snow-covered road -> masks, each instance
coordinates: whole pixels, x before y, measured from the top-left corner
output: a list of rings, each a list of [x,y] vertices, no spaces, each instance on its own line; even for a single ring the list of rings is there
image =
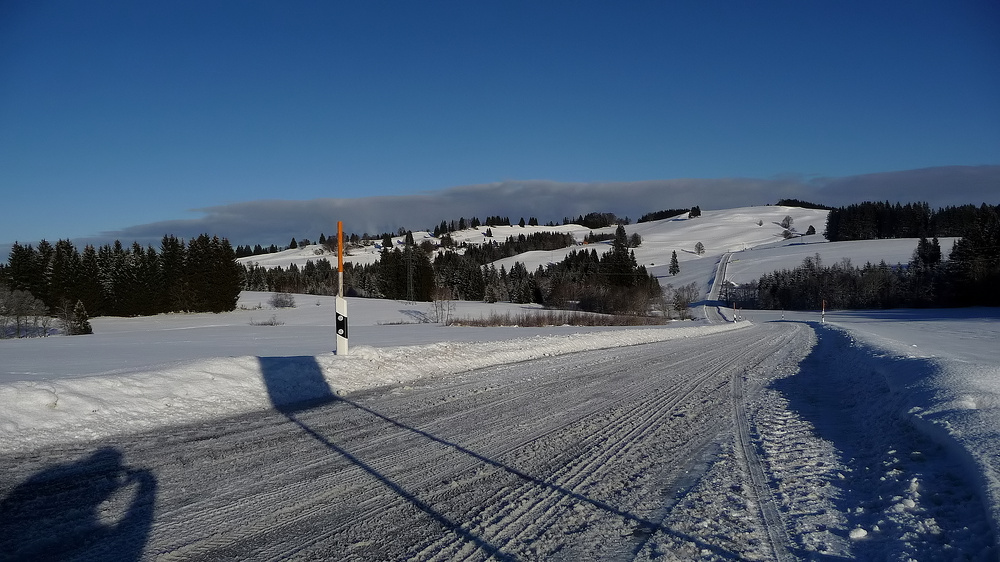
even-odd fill
[[[850,347],[835,330],[786,322],[658,343],[548,357],[342,396],[330,395],[311,407],[279,404],[272,410],[107,440],[16,453],[0,460],[0,559],[48,557],[185,560],[210,559],[504,560],[807,559],[830,557],[936,560],[995,559],[992,534],[979,498],[958,465],[886,409],[887,394],[864,365],[867,356]],[[300,358],[273,358],[262,364],[265,379],[292,370],[322,377],[320,367],[304,368]],[[817,400],[836,386],[835,401]]]

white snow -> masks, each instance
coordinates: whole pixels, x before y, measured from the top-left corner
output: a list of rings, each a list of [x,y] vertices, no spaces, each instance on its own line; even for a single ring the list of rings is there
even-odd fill
[[[144,318],[93,318],[94,335],[82,337],[57,337],[0,341],[4,360],[0,375],[0,453],[78,439],[91,439],[113,434],[267,408],[272,404],[264,384],[259,357],[315,356],[330,389],[340,393],[552,355],[599,348],[625,346],[728,330],[740,327],[733,324],[676,323],[671,326],[621,329],[565,327],[537,328],[457,328],[422,322],[431,312],[431,304],[349,298],[351,353],[340,358],[333,353],[334,297],[296,295],[297,307],[288,309],[257,308],[270,294],[248,292],[241,294],[240,309],[228,314],[173,314]],[[456,302],[455,318],[482,316],[492,310],[522,312],[538,307]],[[282,324],[274,326],[251,325],[252,321],[269,319],[272,315]],[[297,397],[308,397],[308,389],[290,389]]]
[[[242,293],[239,310],[225,314],[174,314],[143,318],[94,318],[92,336],[0,340],[0,454],[32,449],[71,440],[89,439],[272,407],[261,373],[261,361],[269,357],[314,356],[329,387],[338,393],[575,351],[692,337],[748,325],[681,321],[666,327],[622,328],[455,328],[427,322],[432,313],[430,304],[350,298],[351,355],[337,357],[333,352],[334,298],[297,295],[294,309],[270,309],[267,293]],[[1000,323],[1000,309],[829,312],[826,326],[846,331],[857,347],[870,355],[873,375],[884,379],[915,426],[954,453],[976,477],[996,531],[1000,513]],[[722,253],[735,251],[727,276],[741,282],[778,268],[793,267],[818,252],[827,265],[848,257],[854,264],[908,261],[917,240],[868,241],[859,243],[824,243],[820,235],[783,240],[778,222],[788,213],[800,232],[811,224],[822,233],[826,212],[784,207],[756,207],[721,211],[704,211],[702,217],[670,219],[627,226],[627,233],[640,233],[644,244],[635,250],[637,259],[668,284],[696,282],[706,295]],[[454,317],[528,311],[536,306],[455,302]],[[320,257],[313,247],[244,259],[269,266],[299,263]],[[751,323],[780,320],[819,322],[819,313],[747,312]],[[521,255],[529,270],[560,259],[568,250]],[[492,227],[494,239],[550,228]],[[912,495],[895,500],[891,509],[905,514],[917,493],[915,481]],[[682,273],[675,277],[665,274],[671,251],[677,251]],[[879,529],[855,527],[849,538],[865,542]],[[347,258],[358,261],[377,259],[374,249]],[[473,240],[479,231],[456,234],[456,240]],[[692,252],[697,241],[708,249],[701,257]],[[273,317],[280,325],[254,325]],[[307,396],[310,389],[294,389],[295,396]],[[577,228],[578,241],[589,231]],[[941,240],[946,252],[951,242]]]

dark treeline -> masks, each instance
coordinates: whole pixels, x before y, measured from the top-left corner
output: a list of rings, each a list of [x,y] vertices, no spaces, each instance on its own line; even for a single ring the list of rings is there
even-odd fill
[[[272,244],[268,247],[263,247],[259,244],[257,244],[252,247],[248,245],[244,246],[242,245],[238,245],[235,250],[235,256],[238,258],[262,255],[279,252],[280,250],[276,245]]]
[[[13,291],[26,291],[42,302],[51,311],[71,309],[79,302],[89,316],[109,315],[124,316],[150,315],[165,312],[224,312],[235,308],[242,282],[242,269],[228,240],[203,234],[187,243],[173,236],[164,236],[159,253],[151,246],[143,247],[137,243],[125,247],[119,241],[96,248],[88,244],[81,253],[69,240],[60,240],[54,245],[42,239],[36,247],[14,243],[7,265],[0,267],[0,282]]]
[[[689,213],[690,209],[667,209],[642,215],[636,222],[639,223],[648,222],[670,218],[688,213]]]
[[[1000,212],[1000,206],[983,205],[978,208],[974,205],[952,206],[933,211],[927,203],[923,202],[892,205],[888,202],[864,202],[830,210],[824,235],[829,241],[931,237],[959,237],[969,235],[977,222],[987,214]]]
[[[561,249],[573,245],[575,241],[573,235],[567,233],[547,232],[537,232],[526,235],[520,234],[516,237],[511,236],[501,243],[495,241],[478,245],[467,245],[465,249],[465,256],[480,265],[484,265],[488,263],[530,251],[540,250],[544,251]]]
[[[620,219],[613,213],[592,212],[585,215],[581,215],[574,219],[570,217],[565,217],[563,221],[563,225],[574,224],[578,224],[590,229],[597,229],[617,225],[626,225],[631,223],[628,217]]]
[[[573,251],[561,262],[549,265],[543,272],[540,268],[531,280],[537,287],[543,304],[560,308],[572,308],[574,304],[581,310],[616,314],[645,314],[663,295],[659,282],[642,266],[637,264],[634,253],[630,249],[624,228],[619,225],[609,251],[599,256],[596,249]]]
[[[433,229],[432,234],[436,237],[453,232],[469,229],[470,228],[475,229],[484,225],[488,227],[503,226],[512,226],[509,217],[503,217],[499,216],[488,216],[484,224],[477,216],[467,220],[463,217],[456,221],[443,221]],[[539,226],[538,218],[530,217],[527,221],[522,217],[517,224],[522,227],[527,225],[532,226]],[[554,226],[550,221],[549,226]]]
[[[778,206],[784,206],[823,210],[831,210],[832,207],[820,204],[813,203],[792,198],[784,198],[786,199],[781,199],[775,204]]]
[[[825,300],[827,308],[852,309],[909,307],[1000,306],[1000,294],[995,290],[1000,284],[1000,215],[995,207],[982,205],[973,220],[966,226],[967,234],[956,241],[945,260],[938,239],[920,238],[910,261],[906,264],[889,265],[884,262],[857,267],[847,261],[824,267],[819,257],[807,258],[801,266],[764,275],[757,281],[732,289],[727,298],[747,308],[813,310],[820,308]]]
[[[592,244],[615,240],[617,234],[609,233],[596,234],[592,232],[584,236],[584,244]],[[638,233],[634,233],[628,237],[628,247],[632,248],[639,247],[642,242],[642,238]]]

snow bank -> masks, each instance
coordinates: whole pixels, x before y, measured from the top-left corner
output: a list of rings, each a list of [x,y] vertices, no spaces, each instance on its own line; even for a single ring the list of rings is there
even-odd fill
[[[728,324],[617,330],[472,343],[443,342],[428,345],[387,347],[355,346],[346,357],[332,354],[306,357],[242,357],[197,359],[129,372],[118,372],[78,378],[15,381],[0,384],[0,403],[5,404],[0,416],[0,453],[36,448],[67,441],[92,439],[264,409],[291,402],[320,399],[333,393],[339,394],[430,377],[454,374],[480,368],[587,350],[635,345],[727,331],[749,324]]]
[[[1000,536],[1000,367],[996,361],[985,362],[997,354],[995,339],[997,312],[993,310],[962,309],[957,311],[893,311],[889,313],[865,312],[867,320],[883,315],[914,313],[917,317],[874,327],[868,322],[837,321],[841,328],[847,328],[856,344],[872,357],[868,367],[884,379],[893,392],[904,396],[905,409],[899,414],[908,418],[914,427],[942,446],[966,466],[966,474],[979,487],[995,536]],[[956,334],[978,324],[978,353],[954,353],[966,344]]]

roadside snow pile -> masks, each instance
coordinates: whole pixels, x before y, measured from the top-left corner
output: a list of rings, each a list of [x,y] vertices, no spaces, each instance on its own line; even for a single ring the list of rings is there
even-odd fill
[[[853,327],[849,332],[857,345],[867,349],[873,360],[868,366],[872,373],[882,377],[891,392],[902,397],[901,415],[908,419],[913,426],[948,451],[952,457],[964,465],[964,473],[975,480],[972,484],[979,487],[995,536],[1000,536],[1000,367],[994,362],[987,363],[983,360],[996,353],[995,349],[981,349],[978,353],[950,354],[951,349],[961,347],[953,343],[955,334],[945,334],[960,329],[938,319],[928,318],[920,321],[911,321],[900,327],[881,327],[881,334],[875,335],[867,325],[864,330]],[[944,342],[934,347],[928,333],[921,338],[921,321],[938,328],[936,336]],[[991,317],[986,319],[992,324],[988,329],[996,329]],[[906,343],[917,340],[921,344]]]
[[[365,389],[492,366],[593,349],[620,347],[696,336],[736,329],[749,323],[641,329],[625,329],[474,343],[445,342],[426,345],[375,348],[367,346],[352,347],[350,355],[339,357],[333,354],[308,357],[241,357],[198,359],[128,372],[117,372],[79,378],[17,381],[0,384],[0,453],[37,448],[66,441],[86,440],[282,406]]]
[[[917,428],[951,451],[968,465],[968,474],[981,476],[980,486],[989,509],[995,535],[1000,537],[1000,429],[1000,366],[962,363],[939,358],[926,360],[933,368],[929,377],[921,381],[914,381],[906,369],[898,369],[889,373],[886,378],[891,387],[901,389],[914,395],[909,413]],[[902,365],[915,359],[900,359]]]

